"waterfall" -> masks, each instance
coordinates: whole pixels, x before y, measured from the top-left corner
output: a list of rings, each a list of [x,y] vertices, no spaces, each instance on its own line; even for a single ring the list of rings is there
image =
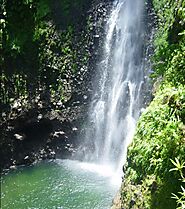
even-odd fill
[[[112,10],[106,26],[106,36],[104,42],[104,46],[102,58],[97,68],[97,72],[99,79],[94,90],[94,97],[91,104],[89,112],[89,121],[84,142],[80,149],[80,153],[85,161],[112,165],[115,171],[120,170],[126,160],[127,148],[133,137],[137,120],[140,114],[141,109],[143,105],[143,97],[144,79],[145,75],[144,70],[144,28],[143,24],[144,14],[144,4],[143,0],[119,0],[114,2]]]

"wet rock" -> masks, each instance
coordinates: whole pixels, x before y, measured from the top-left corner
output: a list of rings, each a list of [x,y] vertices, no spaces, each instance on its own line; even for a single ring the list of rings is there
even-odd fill
[[[37,118],[39,119],[37,120],[41,120],[43,117],[42,113],[41,115],[40,113]]]
[[[61,136],[61,135],[65,135],[65,132],[63,131],[55,131],[53,135],[53,137],[57,137],[57,138]]]
[[[16,139],[21,141],[25,139],[26,137],[26,135],[24,134],[14,134],[14,136]]]
[[[29,156],[25,156],[24,159],[25,160],[29,159]]]
[[[31,154],[30,155],[26,155],[23,160],[24,161],[20,161],[20,165],[21,164],[29,165],[32,164],[35,160],[34,156]]]
[[[75,126],[74,128],[73,126],[72,131],[77,131],[78,130]]]
[[[13,165],[9,167],[11,168],[9,169],[13,170],[17,169],[16,165]]]
[[[112,202],[112,206],[111,209],[121,209],[121,195],[119,191],[114,198]]]

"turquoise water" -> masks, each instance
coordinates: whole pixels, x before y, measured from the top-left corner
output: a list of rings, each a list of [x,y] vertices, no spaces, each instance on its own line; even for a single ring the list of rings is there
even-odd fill
[[[66,160],[57,160],[55,161],[45,161],[29,167],[21,167],[2,176],[2,209],[106,209],[110,208],[114,196],[118,188],[117,186],[112,183],[111,175],[113,174],[111,169],[105,166],[99,166],[94,164],[84,163],[76,161]]]

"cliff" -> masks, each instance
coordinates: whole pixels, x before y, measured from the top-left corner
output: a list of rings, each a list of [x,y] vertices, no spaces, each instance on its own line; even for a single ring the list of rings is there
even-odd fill
[[[47,0],[20,0],[16,1],[4,0],[1,5],[1,32],[0,30],[2,56],[0,61],[2,71],[0,79],[1,83],[0,96],[1,100],[0,135],[0,166],[3,168],[20,164],[30,164],[36,160],[50,158],[61,157],[65,158],[70,156],[75,151],[75,147],[78,143],[78,139],[83,132],[83,124],[87,116],[87,110],[91,96],[92,83],[91,81],[94,75],[94,64],[97,60],[101,49],[101,41],[104,34],[104,26],[110,7],[110,3],[106,1],[90,0],[76,0],[72,2],[68,0],[51,1]]]

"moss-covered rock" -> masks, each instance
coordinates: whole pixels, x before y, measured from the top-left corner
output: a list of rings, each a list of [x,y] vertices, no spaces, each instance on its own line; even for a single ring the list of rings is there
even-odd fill
[[[74,147],[77,143],[77,139],[76,135],[80,135],[83,131],[83,122],[87,116],[87,110],[92,90],[92,79],[94,75],[94,63],[98,59],[104,34],[104,25],[106,21],[106,17],[109,12],[109,2],[104,0],[76,0],[72,1],[66,0],[19,0],[17,1],[3,0],[1,6],[2,14],[0,17],[0,22],[2,30],[0,30],[0,37],[2,41],[2,57],[0,58],[2,70],[0,78],[1,85],[0,94],[0,108],[2,113],[0,117],[0,159],[0,163],[1,167],[6,167],[12,164],[30,163],[34,160],[43,159],[47,157],[56,156],[48,154],[54,151],[58,157],[66,157],[74,151]],[[27,128],[26,134],[24,127],[26,123],[30,128],[34,123],[36,127],[40,127],[41,121],[47,119],[53,127],[48,134],[37,134],[37,137],[29,137],[33,129]],[[40,132],[40,129],[35,128],[36,132]],[[19,119],[24,122],[19,124]],[[98,38],[94,35],[98,34]]]
[[[128,201],[135,200],[134,208],[175,208],[175,200],[171,198],[172,193],[177,193],[180,189],[181,182],[178,180],[180,176],[178,174],[168,171],[174,167],[170,159],[175,159],[176,157],[181,161],[185,161],[184,152],[185,154],[185,127],[181,119],[185,108],[184,101],[185,90],[182,86],[177,89],[165,85],[165,89],[157,91],[155,98],[150,105],[144,112],[139,120],[135,136],[133,142],[128,150],[128,154],[126,174],[122,194],[124,207],[128,208]]]
[[[136,208],[149,209],[167,209],[184,208],[184,195],[181,191],[181,187],[184,187],[183,178],[185,170],[183,164],[185,161],[185,86],[184,74],[185,76],[184,53],[185,49],[184,18],[185,1],[174,1],[162,0],[164,1],[153,0],[153,4],[155,11],[158,16],[158,28],[155,36],[154,45],[154,53],[153,60],[154,72],[152,75],[155,81],[160,81],[156,87],[153,100],[142,114],[138,122],[135,136],[133,141],[128,150],[125,178],[123,183],[121,192],[122,200],[122,208],[127,209]],[[172,163],[175,158],[179,163]]]

